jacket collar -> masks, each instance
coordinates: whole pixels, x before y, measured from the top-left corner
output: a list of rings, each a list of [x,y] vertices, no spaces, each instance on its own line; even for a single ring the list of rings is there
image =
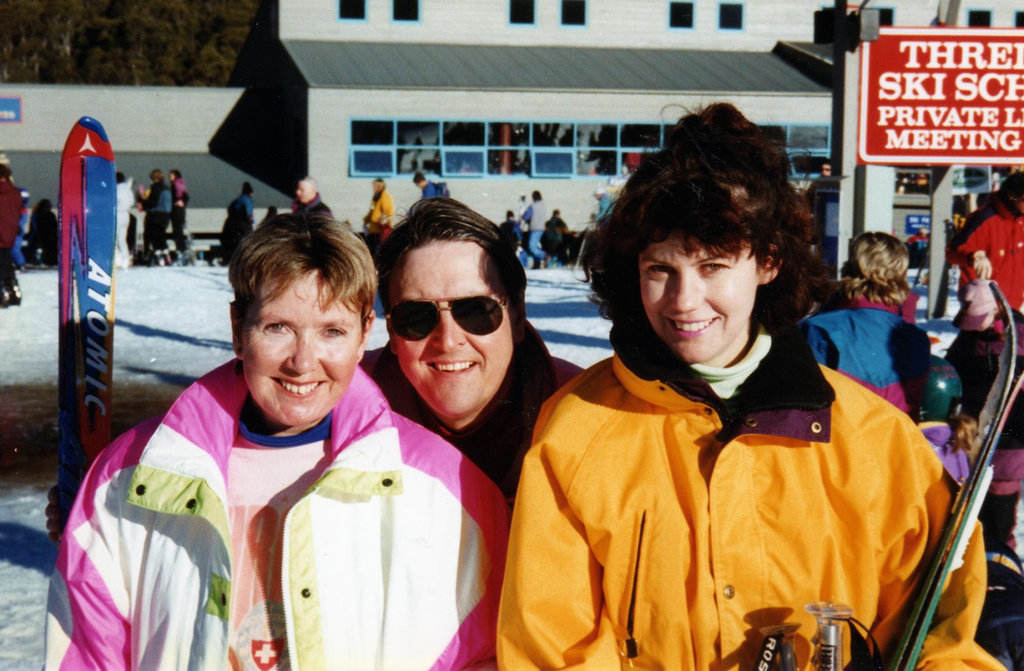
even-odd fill
[[[170,429],[207,454],[226,478],[228,460],[238,429],[238,422],[248,391],[240,363],[236,360],[223,365],[200,378],[179,396],[162,420],[161,425]],[[366,373],[357,367],[349,387],[332,410],[330,443],[332,458],[337,459],[343,450],[382,430],[393,427],[390,411],[382,394]],[[401,460],[396,450],[381,450],[389,468]],[[376,463],[366,466],[373,468],[384,466]],[[360,451],[352,449],[352,457]]]
[[[848,299],[843,298],[837,299],[834,305],[829,306],[831,310],[852,309],[874,309],[883,311],[898,315],[901,314],[900,307],[889,305],[879,302],[871,301],[863,297]]]
[[[729,408],[690,367],[676,359],[669,349],[654,333],[646,321],[635,320],[617,324],[612,328],[611,339],[614,350],[629,371],[643,380],[663,383],[680,395],[695,402],[708,405],[717,410],[722,420],[723,428],[717,437],[724,442],[740,435],[753,433],[777,435],[818,442],[829,440],[830,432],[831,405],[835,399],[835,392],[826,380],[809,347],[798,330],[791,328],[773,337],[771,349],[759,366],[739,388]]]

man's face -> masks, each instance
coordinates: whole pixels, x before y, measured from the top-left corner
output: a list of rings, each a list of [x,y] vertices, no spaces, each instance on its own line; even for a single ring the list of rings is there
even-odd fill
[[[1019,196],[1011,196],[1010,200],[1012,207],[1013,212],[1018,216],[1024,215],[1024,195]]]
[[[509,370],[515,345],[524,335],[524,319],[510,300],[497,330],[487,335],[475,335],[467,332],[456,323],[450,311],[441,310],[439,321],[429,335],[419,340],[407,340],[396,334],[389,323],[390,348],[397,357],[403,373],[439,421],[453,430],[463,429],[482,416],[495,400]],[[479,245],[469,241],[431,242],[408,252],[390,277],[390,304],[387,310],[404,301],[419,300],[443,300],[479,296],[508,300],[495,264]]]
[[[304,181],[300,181],[297,186],[296,191],[296,198],[303,204],[308,204],[314,200],[317,194],[310,182]]]

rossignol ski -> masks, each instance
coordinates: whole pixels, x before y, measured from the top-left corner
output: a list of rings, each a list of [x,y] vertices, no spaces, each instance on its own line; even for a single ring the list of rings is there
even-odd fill
[[[1020,388],[1024,375],[1015,380],[1014,371],[1017,348],[1016,329],[1012,311],[1006,299],[995,283],[989,284],[1005,319],[1005,346],[999,358],[999,369],[979,418],[979,429],[984,437],[975,463],[969,476],[962,486],[953,506],[935,553],[923,580],[904,632],[889,667],[891,671],[908,671],[915,668],[947,578],[959,565],[991,479],[991,461],[1010,408]]]
[[[114,308],[114,255],[116,223],[116,189],[114,155],[103,126],[92,117],[81,117],[70,131],[61,156],[59,212],[59,318],[58,487],[60,495],[61,519],[65,520],[90,460],[109,442],[111,418]]]

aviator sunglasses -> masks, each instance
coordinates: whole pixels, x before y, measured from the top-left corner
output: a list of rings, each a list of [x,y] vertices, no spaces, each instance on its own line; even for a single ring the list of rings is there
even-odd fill
[[[449,300],[426,300],[406,301],[393,306],[389,314],[385,315],[395,333],[404,339],[414,341],[423,339],[431,333],[438,324],[441,310],[448,310],[459,327],[468,333],[481,336],[490,334],[497,330],[502,322],[504,309],[507,305],[507,299],[501,301],[489,296],[474,296]]]

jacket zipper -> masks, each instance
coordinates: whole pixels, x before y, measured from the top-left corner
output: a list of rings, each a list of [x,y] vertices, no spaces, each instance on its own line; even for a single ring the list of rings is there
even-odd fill
[[[632,660],[639,656],[638,644],[634,636],[635,612],[638,595],[638,580],[641,562],[641,555],[646,519],[646,510],[642,513],[637,545],[636,556],[629,605],[627,615],[626,629],[627,637],[623,644],[622,655],[626,658]]]

